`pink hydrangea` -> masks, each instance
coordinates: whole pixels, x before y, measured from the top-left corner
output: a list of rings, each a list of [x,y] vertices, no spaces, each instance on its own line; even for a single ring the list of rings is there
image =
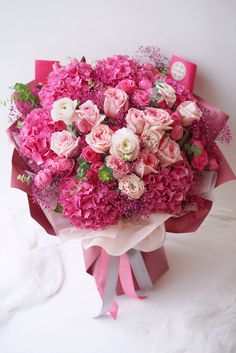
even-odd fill
[[[46,161],[49,158],[55,154],[50,150],[50,146],[51,136],[54,132],[63,130],[65,128],[65,124],[62,122],[54,123],[50,115],[49,111],[45,109],[40,108],[32,111],[27,116],[24,121],[23,126],[20,131],[19,140],[19,144],[21,153],[26,157],[39,165]]]
[[[109,57],[105,59],[99,60],[96,66],[96,77],[98,81],[103,83],[107,85],[116,86],[121,80],[130,79],[135,79],[135,76],[138,65],[136,61],[127,57],[123,55],[114,55],[116,56]]]
[[[74,100],[79,100],[82,102],[86,101],[90,90],[89,82],[93,79],[93,70],[91,66],[85,62],[80,62],[74,58],[68,65],[64,66],[55,65],[54,70],[50,73],[48,77],[47,82],[43,87],[39,93],[41,105],[45,108],[51,109],[53,102],[61,98],[66,97],[70,98]]]
[[[114,185],[107,183],[102,183],[94,184],[85,181],[79,182],[73,177],[63,179],[60,184],[60,195],[59,202],[63,208],[63,215],[69,218],[72,224],[82,229],[102,229],[107,226],[115,224],[119,221],[121,214],[119,206],[117,202],[119,197],[117,192],[114,189]]]

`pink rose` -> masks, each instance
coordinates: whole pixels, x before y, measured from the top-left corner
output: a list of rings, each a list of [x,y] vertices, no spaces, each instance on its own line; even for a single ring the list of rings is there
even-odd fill
[[[195,155],[192,160],[191,163],[194,168],[198,170],[203,170],[208,164],[208,158],[207,154],[205,150],[203,150],[203,152],[199,155]]]
[[[84,148],[80,156],[81,157],[85,159],[88,163],[92,163],[96,162],[100,160],[100,154],[96,152],[89,146],[85,147],[87,148]]]
[[[151,153],[147,150],[143,150],[140,154],[140,160],[136,163],[135,168],[135,173],[141,177],[142,179],[144,175],[148,175],[152,173],[158,173],[156,169],[159,163],[159,161],[155,155]]]
[[[180,160],[182,160],[181,153],[179,146],[176,142],[169,137],[165,137],[162,142],[159,149],[158,153],[160,160],[160,162],[162,167],[165,167]]]
[[[64,157],[68,158],[78,154],[79,150],[79,142],[80,138],[76,138],[74,134],[68,131],[64,130],[62,131],[53,133],[51,137],[51,147],[50,145],[51,150],[55,152],[59,157]]]
[[[49,170],[42,170],[40,171],[39,171],[37,175],[36,175],[34,180],[34,184],[38,189],[42,189],[46,186],[52,183],[52,178],[51,174]]]
[[[177,110],[180,114],[182,118],[182,122],[183,126],[189,126],[195,121],[199,121],[202,116],[202,112],[198,107],[196,103],[191,101],[184,101],[186,102],[182,102],[177,108]]]
[[[144,108],[148,107],[151,102],[148,94],[145,90],[137,89],[136,89],[131,97],[131,102],[134,107],[140,109],[144,109]]]
[[[93,127],[99,125],[105,118],[105,116],[100,116],[99,111],[96,105],[90,100],[88,100],[80,106],[80,109],[75,112],[75,114],[78,120],[77,123],[78,128],[82,133],[86,133],[90,132]]]
[[[206,151],[205,151],[203,142],[200,140],[194,140],[192,141],[191,142],[191,146],[194,147],[195,147],[195,151],[193,151],[193,158],[191,162],[192,166],[196,169],[199,170],[203,170],[208,164],[208,157]]]
[[[124,91],[128,94],[132,94],[137,87],[134,81],[130,79],[126,79],[121,81],[120,81],[116,87],[117,88],[118,88]]]
[[[125,91],[122,90],[117,88],[108,88],[105,93],[104,110],[104,112],[107,117],[114,118],[120,113],[122,112],[126,112],[128,109],[128,96]]]
[[[183,136],[184,131],[182,125],[175,125],[172,130],[171,133],[171,135],[170,135],[172,139],[177,141],[181,139]]]
[[[122,177],[119,182],[119,186],[118,186],[122,193],[126,195],[131,199],[139,199],[145,191],[145,185],[143,181],[135,174],[131,173]]]
[[[146,122],[144,116],[144,112],[135,108],[130,108],[126,116],[127,128],[137,134],[141,134],[143,131],[146,125]]]
[[[93,150],[98,153],[105,153],[110,148],[111,144],[111,140],[113,133],[113,132],[108,126],[108,125],[101,124],[99,125],[94,127],[88,135],[86,135],[86,141]]]
[[[171,117],[168,112],[162,109],[156,108],[152,108],[150,107],[145,109],[145,119],[149,125],[149,126],[154,127],[158,130],[160,129],[163,130],[168,130],[172,129],[171,124],[173,123],[173,119]]]
[[[164,133],[164,132],[160,130],[156,130],[152,128],[148,129],[145,129],[142,134],[141,137],[142,142],[146,149],[153,153],[157,153],[157,150],[158,152],[160,142]]]
[[[209,170],[214,171],[215,171],[219,169],[219,165],[215,158],[213,158],[209,160]]]

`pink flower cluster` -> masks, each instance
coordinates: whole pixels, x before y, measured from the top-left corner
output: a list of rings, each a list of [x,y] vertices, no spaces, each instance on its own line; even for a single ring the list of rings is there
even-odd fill
[[[154,213],[165,213],[178,215],[190,208],[192,200],[200,198],[194,194],[194,180],[204,170],[217,171],[219,164],[219,158],[214,149],[215,137],[209,138],[205,122],[206,115],[190,92],[185,88],[169,78],[162,75],[154,65],[141,63],[126,56],[118,55],[98,61],[94,68],[87,63],[74,60],[66,66],[56,65],[50,74],[46,83],[38,94],[42,108],[32,110],[25,118],[19,133],[19,146],[21,154],[31,163],[37,163],[39,169],[34,178],[33,188],[36,199],[40,204],[40,197],[46,199],[47,190],[53,189],[54,206],[56,199],[64,216],[69,218],[72,224],[82,229],[100,229],[124,219],[150,215]]]

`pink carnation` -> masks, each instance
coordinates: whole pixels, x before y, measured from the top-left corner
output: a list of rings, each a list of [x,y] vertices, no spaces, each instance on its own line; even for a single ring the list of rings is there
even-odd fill
[[[126,162],[122,160],[117,158],[113,155],[110,155],[106,157],[106,163],[108,167],[112,168],[114,177],[118,179],[119,179],[123,176],[131,172],[132,168],[132,164],[128,162]]]
[[[151,102],[149,96],[147,92],[143,90],[137,89],[137,91],[136,89],[131,97],[131,102],[133,106],[134,107],[140,109],[144,109],[149,106]]]
[[[50,150],[50,145],[51,137],[54,132],[61,131],[65,126],[63,122],[54,123],[50,115],[50,112],[45,109],[40,108],[32,111],[26,118],[21,129],[19,139],[19,144],[21,152],[23,155],[39,165],[43,163],[47,159],[55,154]]]

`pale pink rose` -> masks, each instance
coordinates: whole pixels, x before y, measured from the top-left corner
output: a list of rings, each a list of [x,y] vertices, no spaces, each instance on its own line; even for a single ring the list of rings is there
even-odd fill
[[[153,108],[150,107],[145,109],[145,119],[149,125],[149,126],[154,127],[158,130],[169,130],[173,128],[170,126],[173,122],[173,120],[167,111],[163,110],[165,109]]]
[[[189,126],[195,121],[199,121],[202,116],[202,112],[199,108],[195,102],[189,101],[184,101],[186,102],[182,102],[177,108],[177,110],[180,114],[182,118],[182,123],[185,127]]]
[[[138,157],[140,149],[138,136],[132,131],[127,128],[123,128],[118,130],[113,134],[111,144],[110,153],[115,156],[119,159],[128,161],[132,161],[136,159]]]
[[[183,131],[183,126],[181,125],[175,125],[172,130],[171,133],[171,135],[170,135],[172,139],[177,141],[181,139],[183,137],[184,129]]]
[[[51,137],[51,147],[50,145],[51,150],[55,152],[59,157],[63,157],[63,156],[67,158],[71,157],[75,155],[79,152],[79,142],[80,138],[76,138],[74,134],[68,131],[64,130],[62,131],[53,133]]]
[[[105,93],[104,110],[104,112],[107,117],[114,118],[120,113],[122,112],[126,112],[128,109],[128,95],[123,90],[116,88],[108,88]]]
[[[54,121],[63,121],[67,124],[73,124],[71,123],[75,120],[75,116],[74,115],[77,103],[77,100],[72,100],[69,98],[65,97],[55,101],[54,101],[51,112],[51,116]]]
[[[164,134],[164,131],[158,130],[151,128],[144,130],[141,136],[141,141],[142,139],[143,144],[149,151],[153,153],[157,153],[161,139]]]
[[[141,134],[145,128],[147,124],[144,117],[144,112],[138,109],[134,108],[130,108],[126,116],[127,128],[137,134]]]
[[[81,105],[80,104],[79,110],[76,110],[75,115],[78,120],[77,121],[77,126],[79,130],[83,133],[87,133],[90,132],[93,127],[98,125],[105,119],[105,115],[100,115],[98,107],[90,100],[87,100],[86,102]]]
[[[144,183],[136,174],[132,173],[122,177],[119,182],[119,186],[118,187],[121,192],[126,195],[131,199],[139,199],[145,191],[145,185]]]
[[[86,141],[95,152],[100,153],[104,153],[110,149],[113,132],[108,126],[108,125],[101,124],[99,125],[94,127],[88,135],[86,135]]]
[[[166,104],[168,108],[172,108],[176,100],[176,96],[174,88],[166,83],[161,82],[157,82],[156,86],[157,92],[157,93],[159,97],[157,101],[160,103],[164,101]]]
[[[137,87],[135,82],[133,80],[129,79],[125,79],[125,80],[120,81],[116,87],[117,88],[118,88],[124,91],[128,94],[132,94]]]
[[[159,161],[156,156],[147,150],[143,150],[140,154],[140,159],[135,165],[135,173],[142,178],[143,178],[144,175],[148,175],[152,173],[158,173],[156,169],[159,163]]]
[[[178,161],[182,160],[181,153],[179,146],[176,142],[169,137],[165,137],[162,142],[159,148],[158,154],[160,161],[162,167],[165,167],[174,163]]]

